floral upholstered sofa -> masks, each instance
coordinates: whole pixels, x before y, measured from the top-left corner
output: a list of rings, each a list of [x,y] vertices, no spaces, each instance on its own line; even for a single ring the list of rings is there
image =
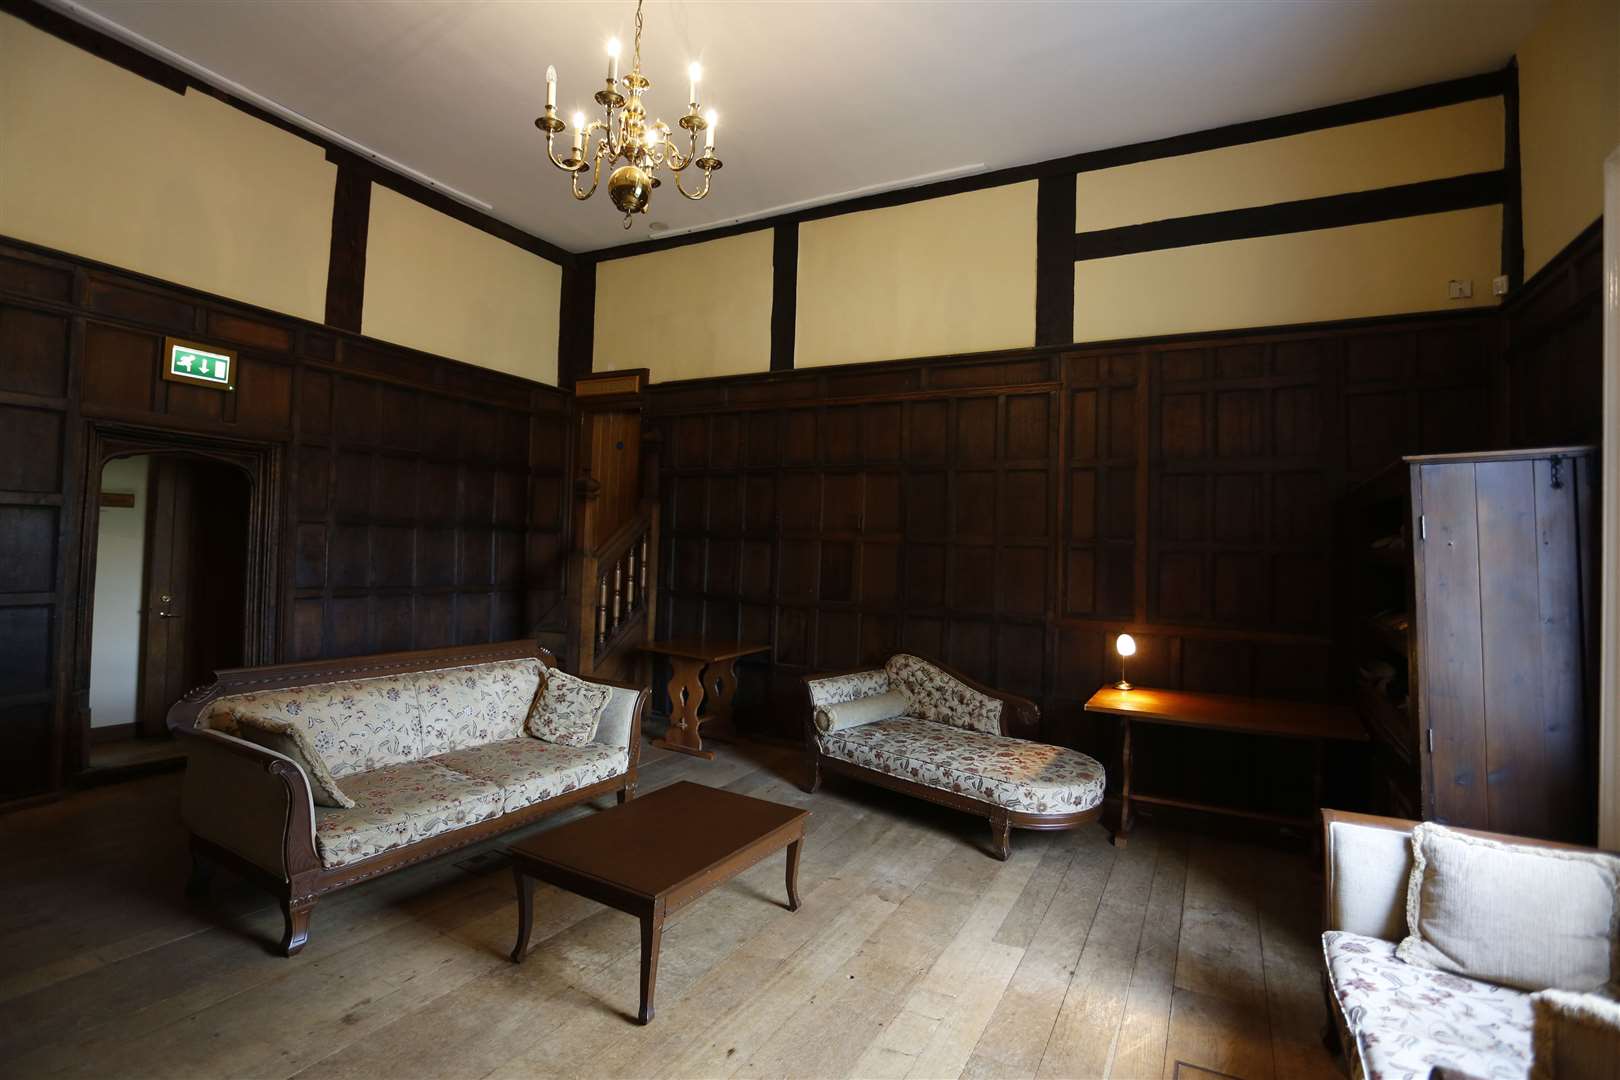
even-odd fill
[[[552,655],[533,640],[226,671],[173,706],[167,722],[186,746],[188,761],[182,788],[182,818],[191,835],[194,892],[204,888],[213,863],[228,864],[267,884],[281,902],[286,921],[281,950],[291,956],[306,943],[310,913],[319,896],[528,824],[551,812],[600,795],[616,793],[621,802],[634,795],[646,689],[568,675],[557,669]]]
[[[824,769],[989,818],[996,855],[1005,860],[1010,855],[1010,828],[1069,829],[1100,817],[1106,776],[1102,764],[1074,750],[1039,742],[1039,710],[1032,701],[989,688],[943,666],[908,654],[896,654],[881,668],[806,677],[810,711],[806,729],[807,791],[816,791]]]
[[[1438,827],[1406,820],[1324,810],[1325,889],[1324,981],[1330,1018],[1326,1039],[1344,1053],[1346,1072],[1358,1080],[1402,1080],[1455,1075],[1488,1080],[1612,1077],[1620,1074],[1620,980],[1620,857],[1550,842]],[[1447,844],[1456,854],[1434,857]]]

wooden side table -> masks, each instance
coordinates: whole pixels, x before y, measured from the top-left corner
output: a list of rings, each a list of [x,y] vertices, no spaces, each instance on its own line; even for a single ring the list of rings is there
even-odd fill
[[[1314,743],[1313,772],[1313,811],[1321,810],[1325,748],[1328,741],[1367,742],[1368,734],[1352,710],[1344,705],[1261,699],[1137,687],[1126,691],[1110,686],[1099,690],[1086,702],[1085,711],[1119,716],[1122,720],[1121,803],[1114,843],[1124,847],[1132,822],[1131,804],[1137,802],[1242,817],[1306,830],[1314,845],[1320,838],[1319,815],[1285,815],[1203,803],[1133,790],[1132,725],[1140,723],[1308,741]]]
[[[770,651],[770,644],[753,644],[731,640],[685,639],[647,642],[640,647],[642,651],[668,657],[672,667],[672,675],[667,688],[671,703],[670,725],[664,737],[653,741],[655,746],[712,760],[716,754],[703,749],[700,729],[706,726],[711,737],[732,734],[732,710],[736,689],[735,663],[740,657]],[[709,700],[709,710],[699,713],[707,696]]]

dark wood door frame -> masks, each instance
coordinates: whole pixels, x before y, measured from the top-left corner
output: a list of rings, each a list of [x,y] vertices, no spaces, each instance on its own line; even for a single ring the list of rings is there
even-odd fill
[[[73,721],[67,725],[68,741],[65,759],[74,774],[87,768],[89,740],[88,704],[95,576],[102,472],[108,460],[139,455],[179,455],[204,458],[232,466],[244,473],[250,487],[247,538],[248,542],[243,657],[247,666],[271,664],[278,662],[278,558],[283,447],[278,444],[87,419],[84,430],[84,471],[79,509],[80,533],[77,598],[71,612],[75,621],[70,662],[73,681]]]

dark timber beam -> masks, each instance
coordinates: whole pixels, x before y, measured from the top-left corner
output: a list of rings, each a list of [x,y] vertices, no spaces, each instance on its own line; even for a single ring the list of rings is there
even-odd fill
[[[361,334],[365,283],[371,180],[357,169],[340,165],[335,183],[325,313],[325,324]]]
[[[594,313],[596,294],[596,263],[591,259],[575,258],[563,263],[559,305],[558,366],[557,382],[560,389],[571,390],[577,378],[592,372],[594,344]]]
[[[1074,341],[1074,240],[1077,212],[1076,173],[1040,179],[1037,191],[1037,240],[1035,342],[1037,346],[1070,343]]]
[[[773,249],[773,287],[771,321],[770,371],[793,370],[795,361],[797,277],[798,265],[798,224],[791,222],[775,227]]]
[[[1332,228],[1497,204],[1504,201],[1508,182],[1502,170],[1305,200],[1175,218],[1078,234],[1074,241],[1074,259],[1085,260],[1241,239]]]

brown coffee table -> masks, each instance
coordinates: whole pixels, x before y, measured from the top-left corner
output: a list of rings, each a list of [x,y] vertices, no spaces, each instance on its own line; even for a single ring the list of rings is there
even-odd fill
[[[797,876],[805,823],[809,811],[682,781],[587,817],[551,829],[509,846],[519,904],[519,929],[511,960],[521,962],[527,952],[532,925],[534,880],[544,881],[640,918],[642,950],[639,1021],[644,1024],[653,1019],[655,986],[662,930],[666,917],[786,846],[786,886],[789,911],[800,909]]]

